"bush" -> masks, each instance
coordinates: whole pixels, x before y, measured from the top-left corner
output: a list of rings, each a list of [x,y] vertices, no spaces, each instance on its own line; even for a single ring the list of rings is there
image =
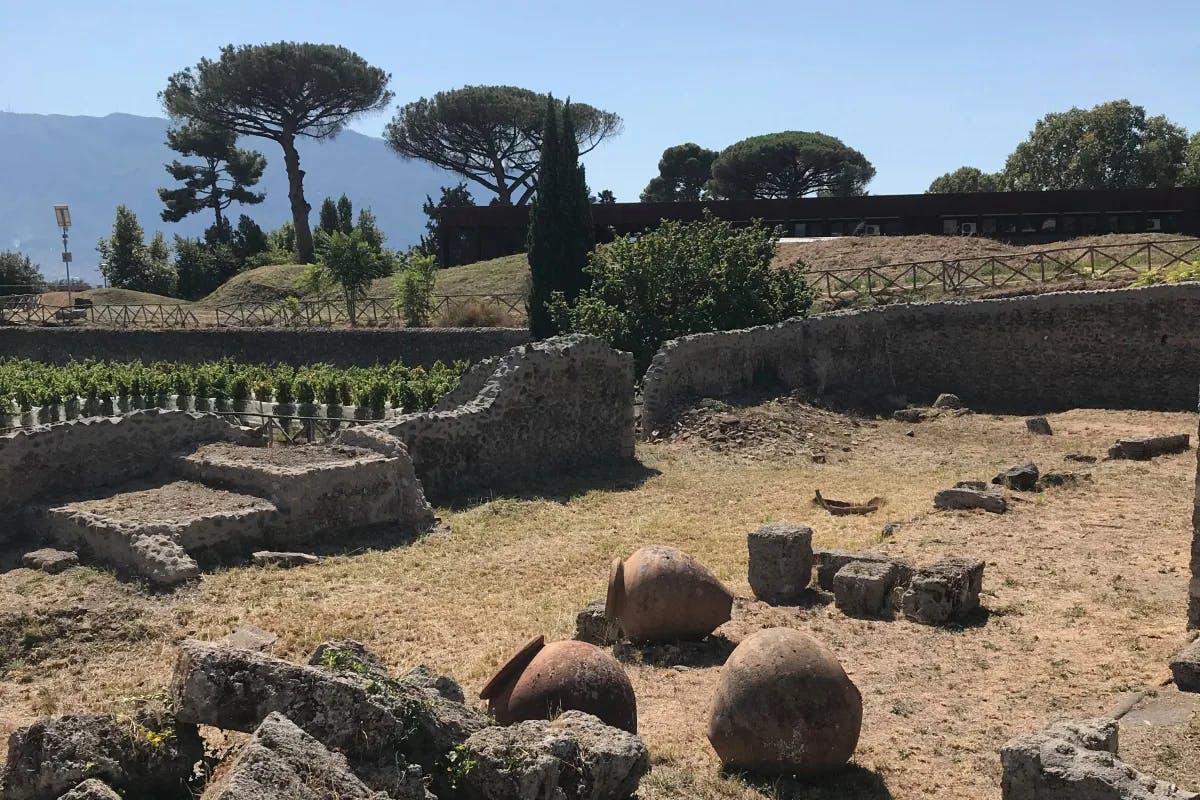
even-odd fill
[[[477,300],[470,300],[459,304],[448,305],[435,317],[433,324],[437,327],[519,327],[524,324],[523,320],[516,319],[504,309],[492,304],[486,304]]]
[[[428,324],[433,308],[433,294],[436,282],[436,261],[433,256],[423,255],[413,252],[404,257],[401,270],[393,280],[393,291],[398,307],[402,312],[408,325],[416,327],[422,327]]]
[[[663,342],[692,333],[726,330],[773,323],[806,314],[813,300],[798,263],[780,270],[771,267],[780,234],[756,223],[740,228],[706,214],[703,222],[664,222],[655,230],[620,238],[594,250],[586,270],[593,282],[573,307],[558,297],[553,310],[565,329],[601,336],[618,349],[632,352],[643,369]]]

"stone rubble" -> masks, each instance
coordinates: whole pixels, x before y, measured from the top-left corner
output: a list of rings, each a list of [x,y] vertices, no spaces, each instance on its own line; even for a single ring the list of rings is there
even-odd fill
[[[833,591],[837,607],[848,616],[864,618],[880,617],[890,613],[890,598],[900,576],[900,571],[896,563],[884,561],[854,561],[841,568],[834,577]]]
[[[1108,458],[1113,459],[1148,460],[1163,455],[1185,452],[1189,447],[1190,438],[1188,434],[1174,434],[1145,437],[1119,439],[1108,451]]]
[[[1200,692],[1200,639],[1199,637],[1183,648],[1170,660],[1169,665],[1174,681],[1179,690],[1190,692]]]
[[[814,549],[814,556],[817,562],[817,585],[825,591],[834,591],[835,576],[844,567],[853,562],[874,562],[894,564],[897,569],[897,584],[907,584],[913,571],[912,564],[883,554],[863,552],[855,552],[832,549]]]
[[[1002,769],[1001,791],[1003,800],[1197,800],[1200,795],[1142,773],[1121,761],[1117,756],[1119,727],[1116,720],[1101,718],[1052,725],[1043,731],[1016,737],[1006,743],[1000,753]]]
[[[1047,418],[1043,416],[1036,416],[1025,419],[1025,424],[1027,431],[1032,434],[1037,435],[1052,436],[1053,432]]]
[[[948,557],[926,566],[920,566],[915,569],[900,599],[900,609],[906,618],[919,623],[931,625],[941,625],[966,621],[980,608],[979,595],[982,589],[984,562],[965,558]]]
[[[1039,468],[1034,464],[1030,463],[1025,465],[1015,466],[1001,472],[992,479],[991,483],[1015,491],[1030,492],[1038,490]]]
[[[102,781],[95,779],[87,779],[68,792],[60,797],[59,800],[123,800],[120,796],[110,787]]]
[[[321,557],[312,554],[300,552],[272,551],[257,551],[252,554],[252,563],[256,566],[270,566],[282,568],[289,568],[314,565],[320,563]]]
[[[78,553],[50,548],[44,548],[25,553],[21,560],[22,566],[32,569],[36,569],[51,574],[58,574],[79,564]]]
[[[1007,509],[1007,502],[1001,493],[990,491],[956,487],[939,490],[936,494],[934,500],[934,508],[940,510],[970,510],[979,509],[993,513],[1005,513]]]
[[[590,601],[577,615],[574,639],[603,647],[616,643],[619,639],[619,632],[608,620],[605,613],[606,601],[602,598]]]
[[[938,409],[944,409],[955,410],[965,408],[965,404],[957,395],[949,393],[941,393],[935,400],[931,407]]]

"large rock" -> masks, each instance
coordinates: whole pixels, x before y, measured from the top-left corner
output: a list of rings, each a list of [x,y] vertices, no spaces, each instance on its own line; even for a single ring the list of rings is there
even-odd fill
[[[1118,725],[1114,719],[1098,719],[1072,723],[1059,723],[1040,732],[1016,737],[1005,744],[1000,754],[1002,769],[1002,800],[1196,800],[1200,796],[1142,773],[1124,763],[1116,756]]]
[[[984,569],[984,561],[949,557],[915,570],[900,600],[901,609],[905,617],[922,624],[939,625],[965,620],[978,609]]]
[[[1122,439],[1118,440],[1108,451],[1108,457],[1114,459],[1148,460],[1158,456],[1183,452],[1189,448],[1189,434],[1176,434]]]
[[[957,395],[950,393],[941,393],[935,400],[932,407],[936,409],[961,409],[965,407],[964,403]]]
[[[576,625],[574,639],[603,647],[613,644],[618,640],[619,636],[616,626],[609,621],[606,615],[606,601],[602,599],[597,599],[590,602],[576,615]]]
[[[899,568],[894,562],[882,561],[878,562],[854,561],[843,567],[835,574],[833,591],[837,607],[848,616],[867,618],[884,616],[890,610],[889,601],[899,576]]]
[[[790,628],[774,628],[756,632],[742,641],[724,664],[711,706],[706,736],[725,766],[768,775],[811,776],[843,767],[856,748],[862,720],[861,694],[829,649],[808,635]]]
[[[123,800],[120,796],[108,785],[97,779],[88,779],[60,797],[59,800]]]
[[[639,736],[603,724],[599,719],[579,711],[567,711],[552,721],[527,721],[504,727],[491,727],[472,735],[461,750],[462,763],[471,765],[460,769],[455,777],[462,796],[492,800],[540,800],[547,798],[566,800],[619,800],[635,794],[642,777],[650,771],[648,750]]]
[[[44,548],[25,553],[22,557],[22,566],[32,569],[36,569],[51,574],[56,574],[62,572],[79,564],[79,558],[76,552],[59,550],[51,548]]]
[[[252,733],[271,712],[279,712],[327,747],[347,755],[356,772],[369,786],[390,791],[406,772],[406,760],[421,766],[432,779],[436,791],[446,788],[446,756],[471,735],[489,724],[486,718],[462,705],[393,679],[377,668],[351,665],[369,663],[365,656],[349,655],[322,656],[321,660],[345,671],[335,671],[287,662],[261,653],[227,648],[188,639],[181,643],[172,683],[172,693],[180,720]]]
[[[218,777],[204,792],[202,800],[378,800],[387,800],[387,795],[368,788],[351,770],[344,756],[330,751],[281,714],[271,713],[262,723],[231,764],[224,765]],[[418,771],[404,794],[392,793],[393,798],[409,800],[424,800],[425,790]]]
[[[1200,637],[1185,647],[1172,658],[1169,664],[1175,684],[1181,691],[1200,692]]]
[[[450,676],[438,674],[426,665],[420,664],[414,666],[398,678],[400,682],[416,687],[450,701],[461,704],[465,702],[465,696],[460,684]]]
[[[1038,486],[1039,472],[1038,467],[1034,464],[1030,463],[1025,465],[1015,466],[1001,472],[992,479],[992,484],[1000,485],[1011,490],[1029,492],[1037,490]]]
[[[0,781],[0,796],[8,800],[54,800],[88,778],[96,778],[133,797],[186,797],[186,783],[204,752],[203,743],[195,726],[163,714],[141,713],[129,719],[100,714],[75,714],[41,720],[13,732],[9,737],[8,754]]]
[[[748,534],[749,566],[749,583],[756,598],[772,604],[785,604],[798,602],[811,581],[813,562],[812,537],[814,532],[809,527],[787,523],[776,523],[762,526]]]
[[[1049,436],[1053,434],[1051,427],[1046,417],[1042,416],[1036,416],[1025,419],[1025,423],[1027,431],[1032,434]]]
[[[833,591],[835,576],[844,567],[853,562],[865,562],[895,564],[897,570],[897,584],[906,584],[911,576],[913,568],[910,563],[883,554],[829,549],[818,549],[813,551],[817,564],[817,580],[819,587],[827,591]]]
[[[939,490],[936,494],[934,500],[934,507],[939,510],[967,510],[980,509],[994,513],[1004,513],[1007,509],[1006,499],[998,492],[986,491],[956,487]]]

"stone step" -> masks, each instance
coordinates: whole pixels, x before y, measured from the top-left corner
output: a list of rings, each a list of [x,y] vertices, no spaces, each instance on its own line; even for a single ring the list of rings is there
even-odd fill
[[[338,534],[385,525],[411,523],[428,506],[415,493],[415,477],[411,477],[411,464],[404,459],[363,448],[340,445],[311,445],[265,448],[213,442],[176,457],[171,468],[183,478],[269,498],[284,516],[276,544],[282,546],[323,534]]]
[[[183,480],[157,484],[137,483],[98,491],[83,498],[30,510],[25,523],[30,532],[67,547],[77,548],[122,571],[128,571],[160,585],[170,586],[199,576],[200,570],[195,557],[210,552],[245,551],[264,542],[282,523],[280,511],[269,499],[215,488],[197,482]]]

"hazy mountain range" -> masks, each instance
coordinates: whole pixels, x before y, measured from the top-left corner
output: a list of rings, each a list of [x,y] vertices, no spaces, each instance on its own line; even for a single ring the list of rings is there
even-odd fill
[[[173,185],[162,166],[177,156],[165,144],[166,119],[117,114],[100,117],[0,113],[0,249],[16,249],[28,254],[40,264],[47,279],[63,278],[60,237],[51,207],[57,203],[69,203],[72,219],[69,242],[74,255],[71,275],[98,282],[96,240],[110,233],[116,206],[124,204],[134,211],[149,237],[161,229],[170,241],[172,233],[195,237],[213,222],[211,214],[194,215],[179,223],[162,222],[157,187]],[[357,207],[371,206],[392,247],[401,248],[416,242],[426,222],[421,207],[426,195],[438,196],[439,187],[458,183],[457,176],[418,162],[405,162],[390,152],[382,140],[347,130],[330,142],[300,141],[301,166],[306,172],[304,192],[313,209],[312,222],[323,197],[347,194]],[[231,219],[246,212],[265,229],[275,228],[291,218],[281,149],[271,140],[243,137],[238,146],[262,151],[269,165],[257,189],[267,193],[263,204],[230,208]]]

